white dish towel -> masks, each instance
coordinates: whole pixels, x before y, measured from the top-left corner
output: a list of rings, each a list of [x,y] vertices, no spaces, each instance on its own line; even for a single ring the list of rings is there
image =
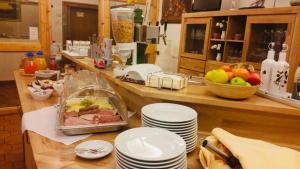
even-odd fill
[[[80,140],[82,140],[90,136],[90,134],[86,135],[70,136],[65,135],[61,132],[56,129],[57,110],[56,106],[51,106],[49,107],[48,107],[31,112],[25,113],[24,114],[22,118],[22,130],[23,134],[26,130],[29,130],[37,133],[54,141],[62,143],[66,145],[69,145],[76,142]]]

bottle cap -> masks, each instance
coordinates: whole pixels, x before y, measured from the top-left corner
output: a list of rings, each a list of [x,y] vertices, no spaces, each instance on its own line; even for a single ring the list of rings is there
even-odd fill
[[[30,58],[31,58],[35,55],[31,52],[27,52],[25,55]]]
[[[269,43],[268,49],[269,47],[269,49],[267,57],[269,59],[273,59],[274,60],[275,53],[274,46],[275,48],[275,44],[276,43],[273,42]]]
[[[282,50],[279,54],[279,61],[286,61],[286,53],[288,49],[287,43],[286,45],[285,42],[282,46]]]
[[[43,56],[43,51],[41,50],[39,51],[37,51],[36,54],[41,56],[42,54]]]

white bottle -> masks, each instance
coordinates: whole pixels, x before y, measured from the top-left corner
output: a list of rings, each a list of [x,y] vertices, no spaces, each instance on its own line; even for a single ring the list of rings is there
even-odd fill
[[[268,52],[267,59],[264,60],[261,65],[261,71],[260,73],[262,81],[261,83],[260,90],[267,93],[270,89],[270,84],[272,73],[272,66],[275,62],[274,58],[275,54],[275,50],[274,49],[275,43],[273,42],[269,44],[269,50]]]
[[[282,49],[282,50],[279,55],[279,60],[273,64],[272,73],[271,83],[270,88],[270,93],[276,96],[281,97],[286,97],[287,95],[287,87],[289,71],[289,65],[286,61],[287,44],[283,44]]]

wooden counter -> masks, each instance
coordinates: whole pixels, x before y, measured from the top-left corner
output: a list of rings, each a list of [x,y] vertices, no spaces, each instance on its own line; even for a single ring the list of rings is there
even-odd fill
[[[96,160],[86,160],[76,157],[74,150],[75,146],[81,142],[80,141],[69,146],[59,143],[50,140],[40,135],[30,131],[25,134],[24,138],[26,165],[26,169],[33,169],[37,168],[42,169],[62,169],[60,168],[69,169],[115,169],[115,165],[114,152],[106,157],[102,159]],[[15,71],[14,73],[18,90],[21,105],[23,113],[33,111],[45,107],[53,105],[57,103],[57,95],[52,96],[51,98],[46,101],[35,101],[30,95],[27,89],[27,85],[30,81],[35,80],[31,77],[23,77],[19,71]],[[199,150],[198,148],[188,155],[188,168],[193,168],[202,169],[202,168],[198,159],[198,154]],[[96,134],[82,141],[97,139],[105,140],[113,143],[114,139],[121,131],[119,132],[112,132],[108,133]],[[130,118],[129,124],[128,128],[139,127],[140,125],[140,117],[138,113],[134,117]]]
[[[113,74],[111,70],[101,70],[94,67],[93,64],[92,59],[88,58],[79,59],[75,59],[63,53],[63,57],[66,62],[70,62],[76,64],[78,68],[85,69],[97,72],[103,77],[106,78],[111,85],[123,98],[129,108],[139,112],[144,105],[157,102],[173,102],[189,106],[197,110],[198,114],[199,133],[203,135],[208,135],[211,130],[216,127],[221,127],[237,135],[265,140],[276,144],[289,147],[300,150],[300,109],[289,106],[255,95],[248,99],[239,101],[229,100],[217,97],[209,92],[206,86],[194,85],[190,85],[185,89],[177,91],[173,91],[165,89],[158,89],[146,87],[142,85],[134,84],[121,81],[113,77]]]

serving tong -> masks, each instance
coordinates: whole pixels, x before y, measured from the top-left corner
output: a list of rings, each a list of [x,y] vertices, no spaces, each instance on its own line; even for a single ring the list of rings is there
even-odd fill
[[[202,147],[206,148],[210,151],[222,158],[222,160],[224,160],[226,164],[230,166],[233,169],[242,169],[242,167],[238,159],[232,155],[229,155],[224,152],[215,146],[209,143],[209,141],[205,140],[202,143]]]

